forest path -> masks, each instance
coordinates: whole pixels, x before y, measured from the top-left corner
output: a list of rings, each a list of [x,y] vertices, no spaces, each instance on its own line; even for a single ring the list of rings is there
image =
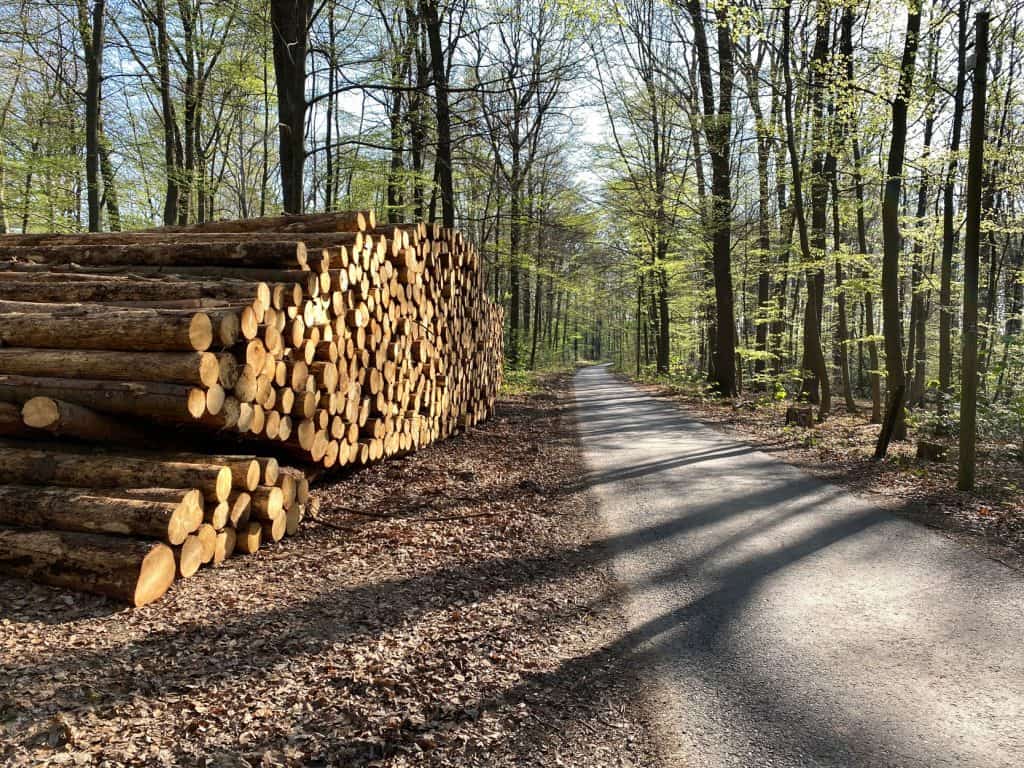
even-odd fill
[[[628,626],[611,652],[631,657],[647,681],[653,719],[667,744],[672,766],[975,766],[989,768],[1024,765],[1024,575],[965,548],[938,533],[872,507],[869,503],[689,418],[669,402],[653,398],[599,366],[581,369],[575,378],[579,428],[591,487],[607,530],[614,573],[623,590]]]

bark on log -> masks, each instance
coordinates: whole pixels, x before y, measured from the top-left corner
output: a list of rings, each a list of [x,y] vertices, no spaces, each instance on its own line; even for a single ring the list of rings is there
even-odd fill
[[[120,537],[81,533],[0,529],[0,572],[41,583],[109,596],[134,606],[144,605],[161,597],[172,584],[175,573],[175,559],[172,550],[165,544],[139,541]]]
[[[4,346],[135,351],[173,351],[204,352],[214,343],[214,327],[209,314],[202,312],[145,309],[115,310],[97,305],[77,305],[84,308],[76,312],[48,313],[13,313],[0,315],[0,341]]]
[[[46,397],[72,403],[100,412],[187,425],[202,424],[215,428],[224,427],[225,418],[207,415],[208,400],[206,391],[181,385],[140,382],[120,382],[79,379],[30,377],[0,375],[0,401],[22,403],[34,397]]]
[[[86,266],[74,264],[54,265],[29,263],[0,259],[0,269],[12,274],[29,275],[83,275],[91,277],[100,276],[132,275],[148,277],[165,276],[176,278],[209,279],[219,278],[255,282],[262,281],[280,283],[304,283],[311,277],[311,272],[299,269],[243,267],[187,266],[142,266],[138,265],[120,266]]]
[[[0,374],[123,381],[142,381],[164,383],[177,383],[209,387],[219,383],[223,370],[230,374],[234,369],[234,362],[230,355],[207,352],[134,352],[99,350],[59,350],[25,347],[0,348]]]
[[[28,427],[44,430],[54,435],[71,437],[92,442],[116,444],[143,445],[148,442],[148,437],[143,431],[112,417],[101,414],[82,406],[47,397],[34,397],[27,401],[20,411],[24,424]]]
[[[185,462],[161,461],[146,457],[107,453],[89,454],[21,447],[10,441],[0,441],[0,483],[100,488],[178,487],[199,489],[207,499],[219,502],[229,499],[232,485],[230,469],[222,465]]]
[[[44,488],[22,485],[0,485],[0,524],[32,528],[44,528],[54,530],[117,534],[156,539],[175,545],[179,544],[203,522],[201,508],[196,506],[192,497],[179,492],[177,501],[105,496],[101,490],[82,488]]]
[[[240,529],[236,531],[237,535],[235,549],[235,551],[247,554],[253,554],[258,551],[262,540],[262,526],[258,521],[253,521],[248,523],[244,529]]]
[[[26,437],[34,435],[38,436],[38,433],[29,428],[22,419],[21,415],[21,411],[16,403],[0,402],[0,437]]]
[[[362,231],[376,228],[376,216],[371,210],[315,214],[309,215],[288,214],[244,219],[215,221],[187,227],[163,227],[148,231],[162,233],[171,233],[181,231],[208,233],[219,233],[288,232],[300,233],[347,232]]]
[[[79,245],[63,244],[28,246],[4,246],[0,240],[0,257],[25,263],[48,264],[74,264],[90,267],[94,266],[217,267],[264,267],[289,269],[307,264],[306,246],[301,240],[287,241],[244,240],[231,243],[192,243],[104,245]]]
[[[41,246],[70,245],[84,246],[171,245],[216,244],[227,247],[252,240],[253,235],[239,232],[207,232],[185,231],[166,233],[158,231],[129,231],[93,233],[84,232],[63,234],[53,233],[20,233],[8,234],[0,239],[0,247],[24,248]],[[293,243],[300,240],[310,248],[336,248],[342,245],[360,250],[369,242],[376,243],[381,234],[379,227],[376,233],[311,231],[307,232],[266,232],[259,235],[260,242]]]
[[[152,279],[137,277],[110,276],[105,278],[91,275],[89,279],[55,281],[13,272],[18,279],[0,279],[0,299],[14,301],[43,302],[123,304],[145,302],[161,302],[204,299],[250,301],[258,296],[260,283],[247,281],[219,280]]]

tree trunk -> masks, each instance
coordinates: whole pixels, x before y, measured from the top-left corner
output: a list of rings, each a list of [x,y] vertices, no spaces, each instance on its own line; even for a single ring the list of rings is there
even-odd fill
[[[964,108],[964,94],[966,82],[966,63],[968,30],[967,11],[968,4],[962,1],[958,6],[957,68],[950,142],[950,155],[943,192],[943,230],[940,274],[939,385],[941,395],[938,406],[940,413],[945,412],[947,399],[952,395],[952,332],[953,318],[952,295],[952,272],[953,254],[956,242],[955,215],[955,193],[957,169]]]
[[[179,153],[174,104],[170,71],[170,45],[167,27],[166,0],[155,0],[153,21],[155,28],[157,45],[158,73],[164,140],[164,154],[166,185],[163,220],[166,225],[174,225],[178,223],[178,216],[180,192],[178,158]]]
[[[881,407],[881,388],[878,350],[875,338],[874,315],[874,296],[868,289],[864,294],[864,335],[868,337],[868,348],[872,404],[871,423],[881,423],[882,418]],[[854,137],[852,144],[854,167],[853,179],[857,206],[857,227],[858,247],[861,253],[867,256],[869,252],[867,238],[867,231],[864,210],[864,191],[863,178],[860,171],[861,157],[858,138]],[[867,278],[867,271],[863,270],[862,278]]]
[[[435,94],[435,112],[437,137],[436,158],[436,176],[442,204],[442,224],[446,227],[454,227],[454,202],[453,177],[450,133],[451,125],[448,92],[448,77],[441,40],[441,26],[438,0],[421,0],[421,12],[426,28],[429,43],[431,64]]]
[[[922,286],[924,279],[922,259],[924,231],[915,241],[912,250],[911,311],[907,353],[906,370],[914,370],[913,383],[909,388],[906,404],[908,408],[914,408],[919,404],[924,394],[918,383],[924,380],[924,368],[927,361],[924,341],[925,335],[926,309]],[[925,121],[922,153],[920,163],[922,169],[918,192],[916,215],[916,225],[918,230],[924,230],[927,226],[926,217],[929,191],[927,170],[934,124],[934,111],[929,104]],[[931,54],[937,62],[936,44],[933,40],[933,49]],[[934,76],[934,64],[932,70]]]
[[[104,42],[105,0],[96,0],[93,4],[91,19],[84,0],[79,0],[79,20],[86,71],[85,107],[87,196],[88,200],[88,227],[90,232],[97,232],[101,230],[100,129],[101,91]]]
[[[799,236],[802,256],[805,263],[813,261],[803,202],[802,176],[796,142],[792,100],[793,84],[789,59],[791,44],[790,7],[788,3],[783,10],[783,43],[781,56],[786,88],[783,95],[787,142],[790,160],[793,189],[793,199],[792,206]],[[817,344],[804,344],[804,366],[815,370],[822,387],[822,395],[819,407],[819,420],[827,416],[830,403],[830,393],[828,377],[819,339]],[[806,275],[808,299],[805,306],[804,333],[814,335],[818,323],[819,311],[815,302],[817,291],[814,286],[815,276],[809,270]]]
[[[985,110],[987,83],[989,12],[983,11],[976,15],[976,60],[974,72],[970,133],[970,147],[967,172],[967,211],[965,227],[963,334],[961,381],[960,438],[958,488],[963,491],[973,490],[976,470],[976,420],[978,375],[977,364],[978,330],[977,325],[978,281],[984,171]]]
[[[831,411],[831,385],[822,343],[822,325],[824,294],[824,269],[819,267],[807,273],[807,302],[805,306],[802,360],[802,368],[811,375],[805,377],[802,392],[813,403],[820,403],[818,419],[824,419]],[[815,151],[812,166],[810,183],[811,203],[811,252],[806,254],[808,262],[814,259],[824,259],[827,248],[827,208],[829,184],[826,153],[823,146]],[[811,66],[813,74],[811,88],[812,118],[811,145],[824,144],[819,134],[826,134],[824,102],[825,73],[829,50],[830,31],[827,14],[820,11]]]
[[[306,110],[306,55],[309,24],[314,0],[271,0],[270,4],[273,33],[273,49],[275,76],[278,92],[280,170],[284,212],[291,214],[302,214],[304,206],[304,182]]]
[[[890,409],[898,407],[893,394],[905,392],[906,382],[902,344],[901,311],[899,294],[901,237],[899,226],[899,211],[907,132],[907,107],[912,89],[916,55],[918,49],[921,19],[919,5],[909,5],[907,16],[907,30],[897,91],[892,102],[892,130],[882,204],[883,254],[882,282],[883,326],[886,356],[887,382]],[[896,413],[893,434],[896,439],[906,439],[906,427],[901,406],[900,412]]]
[[[108,229],[112,232],[118,232],[122,230],[120,210],[114,170],[110,157],[106,138],[101,132],[99,147],[101,176],[103,185],[103,196],[102,200],[107,212]]]
[[[718,48],[719,78],[718,108],[716,114],[709,48],[706,36],[701,5],[697,0],[690,0],[687,4],[694,32],[703,105],[705,135],[712,166],[710,239],[712,247],[716,318],[714,388],[721,396],[732,397],[737,395],[734,315],[731,264],[731,183],[730,176],[731,104],[734,72],[731,32],[726,13],[720,9],[716,19]]]

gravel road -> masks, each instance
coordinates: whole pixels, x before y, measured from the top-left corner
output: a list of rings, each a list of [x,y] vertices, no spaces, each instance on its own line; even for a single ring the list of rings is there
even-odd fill
[[[653,398],[598,366],[581,369],[575,379],[579,427],[592,490],[606,526],[615,575],[622,585],[629,620],[615,652],[629,656],[648,680],[649,703],[673,766],[897,766],[1018,767],[1024,764],[1024,575],[965,548],[937,532],[871,507],[870,503],[686,417],[673,404]]]

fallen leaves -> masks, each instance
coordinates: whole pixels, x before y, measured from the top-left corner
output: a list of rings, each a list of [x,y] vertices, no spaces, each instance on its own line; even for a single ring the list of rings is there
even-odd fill
[[[127,612],[99,598],[65,593],[15,581],[2,581],[0,604],[0,765],[277,766],[439,766],[568,765],[579,767],[654,764],[653,752],[637,712],[620,704],[638,699],[627,674],[606,663],[580,667],[618,632],[615,612],[606,609],[609,582],[601,555],[586,544],[594,532],[581,495],[573,490],[582,473],[563,390],[504,402],[493,421],[422,452],[343,477],[319,490],[322,525],[312,524],[277,547],[180,583],[160,603]]]

